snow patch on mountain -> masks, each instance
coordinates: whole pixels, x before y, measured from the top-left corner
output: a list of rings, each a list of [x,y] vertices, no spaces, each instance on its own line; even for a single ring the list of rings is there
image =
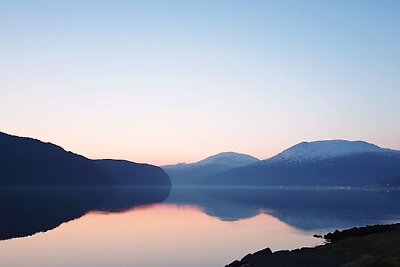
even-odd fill
[[[370,153],[393,152],[393,150],[387,149],[382,148],[373,144],[362,141],[333,140],[332,140],[322,140],[324,141],[304,142],[300,143],[287,149],[275,156],[269,160],[277,161],[288,160],[298,162],[302,162],[312,160],[317,160],[337,157],[350,155],[360,153]]]
[[[260,161],[260,160],[256,158],[249,155],[233,152],[224,152],[214,155],[195,163],[181,163],[174,165],[163,166],[163,168],[168,169],[173,169],[193,167],[197,167],[210,165],[217,164],[223,165],[234,168],[248,165],[256,163]]]
[[[216,164],[222,164],[234,167],[238,167],[255,163],[259,161],[260,160],[256,158],[249,155],[233,152],[221,152],[223,153],[216,154],[196,163],[196,165],[203,166],[203,165]]]

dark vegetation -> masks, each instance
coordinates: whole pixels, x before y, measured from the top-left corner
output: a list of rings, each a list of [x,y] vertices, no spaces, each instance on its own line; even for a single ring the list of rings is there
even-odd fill
[[[260,251],[253,254],[249,254],[239,261],[235,261],[225,267],[295,267],[307,266],[336,267],[342,266],[345,267],[383,267],[400,266],[400,224],[393,224],[391,225],[379,225],[356,228],[351,229],[327,234],[324,238],[328,238],[333,242],[313,248],[306,248],[290,251],[278,251],[273,253],[269,248]]]

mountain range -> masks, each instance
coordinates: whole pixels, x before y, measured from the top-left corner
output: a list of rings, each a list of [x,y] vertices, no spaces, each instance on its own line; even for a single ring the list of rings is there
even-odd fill
[[[177,185],[180,184],[187,184],[189,180],[191,181],[199,179],[226,171],[236,168],[253,164],[261,161],[256,158],[249,155],[239,153],[231,152],[223,152],[218,154],[208,157],[198,162],[194,163],[180,163],[175,165],[161,166],[164,170],[173,180],[173,184]]]
[[[329,140],[299,143],[266,160],[260,160],[249,155],[232,152],[225,152],[214,155],[195,163],[173,165],[158,167],[147,164],[141,164],[123,160],[114,160],[110,159],[94,160],[85,157],[65,150],[59,146],[30,138],[15,136],[0,132],[0,186],[145,186],[196,185],[219,186],[400,186],[400,151],[383,148],[373,144],[361,141]]]
[[[174,184],[189,185],[270,186],[355,186],[378,185],[400,185],[400,151],[382,148],[373,144],[361,141],[333,140],[323,140],[325,141],[305,142],[299,143],[268,159],[260,161],[256,159],[248,161],[250,156],[241,154],[229,153],[235,156],[237,165],[229,167],[229,163],[224,165],[225,157],[220,157],[226,153],[218,154],[196,163],[191,164],[164,166],[164,170],[169,174]],[[225,166],[225,169],[215,168],[215,163],[209,160],[217,157],[219,165]],[[229,156],[227,162],[230,162]]]
[[[140,164],[132,162],[119,160],[92,160],[80,155],[66,151],[59,146],[49,143],[45,143],[35,139],[15,136],[0,132],[0,186],[98,186],[170,186],[171,182],[168,176],[161,168],[146,164]]]

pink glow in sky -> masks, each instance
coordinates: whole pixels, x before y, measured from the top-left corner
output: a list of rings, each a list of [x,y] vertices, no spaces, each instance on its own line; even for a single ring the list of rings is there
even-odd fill
[[[91,158],[117,158],[160,165],[181,162],[193,162],[219,152],[234,151],[265,159],[298,142],[326,139],[364,140],[385,147],[400,149],[400,57],[400,5],[398,1],[373,2],[323,1],[254,1],[250,4],[239,1],[173,1],[168,4],[158,1],[105,1],[95,2],[69,1],[2,1],[0,11],[0,131],[21,136],[28,136],[55,143],[67,149]]]

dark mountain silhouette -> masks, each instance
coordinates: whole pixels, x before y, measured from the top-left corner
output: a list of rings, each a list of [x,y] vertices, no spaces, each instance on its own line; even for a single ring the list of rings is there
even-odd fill
[[[118,212],[128,210],[140,206],[148,205],[161,202],[167,197],[170,191],[170,187],[164,186],[160,187],[128,187],[96,188],[92,189],[86,188],[73,188],[69,187],[59,188],[51,188],[47,187],[26,189],[19,188],[5,189],[0,189],[0,213],[2,214],[0,218],[0,240],[28,236],[40,232],[48,231],[57,227],[61,224],[80,217],[91,211],[114,212]]]
[[[233,169],[210,176],[193,179],[193,184],[211,185],[278,186],[296,185],[301,186],[345,186],[382,185],[390,184],[393,185],[398,185],[400,176],[400,152],[394,150],[384,149],[369,143],[363,142],[353,142],[341,140],[333,140],[329,141],[322,141],[307,143],[300,143],[269,159],[265,160],[260,163]]]
[[[15,136],[10,135],[0,132],[0,186],[115,186],[130,185],[134,186],[139,185],[170,185],[170,181],[168,176],[163,170],[158,167],[145,164],[139,164],[126,161],[104,160],[91,160],[75,153],[69,152],[58,146],[50,143],[45,143],[35,139]]]
[[[95,160],[96,164],[103,170],[108,174],[112,176],[114,182],[119,185],[150,186],[156,185],[159,186],[171,186],[171,182],[169,178],[165,172],[160,168],[152,165],[135,163],[129,161],[123,160],[117,160],[105,159],[103,160]]]
[[[183,184],[192,184],[194,180],[200,179],[204,177],[210,176],[225,171],[235,168],[252,164],[259,162],[261,161],[254,157],[244,154],[237,153],[233,152],[224,152],[209,157],[198,162],[189,164],[183,163],[178,164],[174,165],[162,166],[162,167],[167,173],[171,178],[172,182],[176,185]]]

